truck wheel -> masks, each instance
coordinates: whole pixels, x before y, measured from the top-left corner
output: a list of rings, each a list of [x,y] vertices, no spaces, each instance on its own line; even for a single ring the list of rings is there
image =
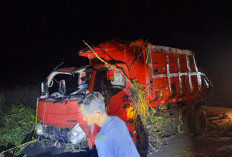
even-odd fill
[[[141,122],[140,118],[137,118],[135,128],[137,134],[136,135],[136,147],[141,157],[146,157],[148,152],[148,138],[145,130],[142,124],[142,120]]]
[[[199,107],[198,106],[195,110],[194,108],[194,112],[189,115],[189,119],[188,123],[189,127],[189,132],[196,135],[200,135],[204,134],[205,131],[206,133],[207,118],[204,110]]]

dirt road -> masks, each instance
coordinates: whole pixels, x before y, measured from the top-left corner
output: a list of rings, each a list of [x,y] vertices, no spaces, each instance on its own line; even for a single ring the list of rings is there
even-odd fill
[[[200,136],[194,136],[187,133],[173,135],[170,137],[164,139],[162,143],[163,143],[159,151],[157,152],[153,151],[151,147],[149,147],[149,150],[148,157],[231,157],[232,155],[232,132],[225,133],[217,131],[211,131],[204,134],[206,135]]]

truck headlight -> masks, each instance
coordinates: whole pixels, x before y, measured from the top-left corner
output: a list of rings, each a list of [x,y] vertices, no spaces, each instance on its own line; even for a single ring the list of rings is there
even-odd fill
[[[76,144],[81,142],[81,141],[86,135],[86,134],[79,124],[75,125],[70,131],[68,131],[67,135],[69,140],[72,144]]]
[[[39,136],[44,135],[43,125],[40,123],[42,122],[38,122],[37,125],[37,131],[36,129],[37,135],[41,135]]]

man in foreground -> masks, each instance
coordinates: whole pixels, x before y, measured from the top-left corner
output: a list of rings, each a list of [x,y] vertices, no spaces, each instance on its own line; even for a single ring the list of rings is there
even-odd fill
[[[131,137],[126,125],[119,117],[115,116],[108,116],[105,109],[105,105],[103,96],[98,92],[94,92],[86,95],[80,103],[84,119],[87,123],[89,125],[97,124],[100,128],[100,130],[97,135],[95,139],[95,143],[98,154],[99,157],[139,157],[139,154]]]

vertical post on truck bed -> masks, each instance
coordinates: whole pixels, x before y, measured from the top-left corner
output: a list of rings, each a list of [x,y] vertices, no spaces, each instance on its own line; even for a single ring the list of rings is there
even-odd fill
[[[151,46],[152,45],[148,45],[148,49],[146,55],[147,53],[147,59],[148,63],[147,61],[149,72],[149,84],[150,88],[149,86],[150,93],[149,93],[152,98],[154,93],[153,90],[154,92],[153,87],[154,87],[153,80],[153,72],[152,61]]]
[[[170,78],[170,74],[169,63],[169,57],[167,52],[166,54],[167,68],[167,78],[168,84],[170,95],[171,97],[172,93],[171,84]]]
[[[189,84],[190,88],[190,92],[192,92],[193,89],[191,77],[191,71],[189,59],[187,54],[186,56],[186,59],[188,72]]]
[[[197,76],[198,88],[200,91],[202,84],[201,75],[199,71],[198,72],[198,68],[196,64],[195,57],[193,56],[194,65],[195,67]]]
[[[180,96],[181,95],[183,94],[182,83],[181,78],[181,74],[180,76],[181,71],[180,68],[181,70],[180,65],[179,55],[176,55],[177,62],[178,70],[178,77],[180,89],[180,94],[181,92]]]

